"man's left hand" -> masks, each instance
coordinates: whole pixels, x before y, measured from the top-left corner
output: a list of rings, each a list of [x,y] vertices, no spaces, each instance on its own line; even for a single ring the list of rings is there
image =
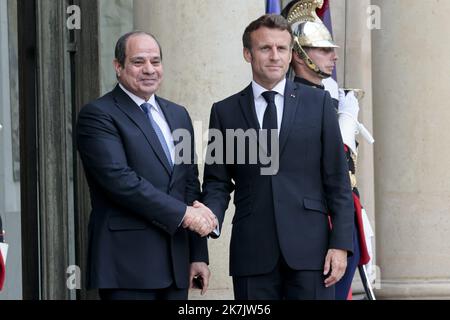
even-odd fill
[[[192,262],[190,268],[190,288],[194,288],[194,284],[193,281],[194,277],[199,277],[202,284],[201,292],[201,295],[204,295],[208,289],[209,281],[211,274],[207,264],[204,262]]]
[[[342,278],[345,273],[347,265],[347,251],[339,249],[329,249],[326,256],[325,260],[324,271],[324,275],[327,275],[331,269],[331,273],[325,280],[325,287],[329,287],[335,284]]]

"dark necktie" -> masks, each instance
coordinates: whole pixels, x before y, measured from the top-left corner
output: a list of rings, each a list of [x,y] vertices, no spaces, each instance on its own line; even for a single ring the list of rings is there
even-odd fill
[[[262,95],[267,102],[267,106],[264,115],[263,119],[262,128],[267,130],[267,155],[270,156],[271,154],[271,139],[272,129],[278,129],[277,118],[277,111],[274,99],[277,92],[273,91],[267,91],[262,93]],[[277,132],[275,134],[279,135]]]
[[[151,124],[153,129],[157,136],[171,168],[173,167],[173,164],[168,145],[160,128],[156,122],[154,120],[150,110],[151,110],[152,106],[150,103],[144,103],[140,106],[147,116]]]

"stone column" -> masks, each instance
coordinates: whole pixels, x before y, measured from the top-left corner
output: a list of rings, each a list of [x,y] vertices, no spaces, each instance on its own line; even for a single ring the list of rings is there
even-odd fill
[[[407,0],[375,0],[371,3],[381,8],[381,30],[373,30],[373,83],[375,147],[375,174],[377,238],[377,255],[381,273],[381,289],[378,294],[380,298],[450,298],[450,221],[449,217],[450,207],[450,172],[447,166],[450,162],[450,152],[448,140],[450,136],[450,110],[448,106],[450,95],[448,88],[450,81],[450,62],[447,56],[450,46],[444,35],[449,34],[448,13],[450,9],[450,1],[418,1],[413,4]]]
[[[117,83],[115,71],[113,65],[115,45],[119,37],[123,34],[133,30],[134,11],[133,10],[133,0],[97,0],[98,10],[98,26],[99,48],[100,74],[100,91],[102,95],[113,89]]]
[[[71,125],[70,94],[69,74],[68,31],[65,22],[66,7],[64,2],[44,0],[36,3],[37,7],[38,78],[37,95],[38,112],[37,117],[37,134],[38,150],[37,155],[38,161],[39,207],[38,213],[39,217],[40,254],[41,294],[41,299],[68,299],[72,296],[66,285],[67,274],[66,269],[71,263],[74,243],[69,230],[69,224],[73,215],[71,184],[73,183],[70,173],[70,168],[72,148],[68,147],[72,142],[71,135],[72,129]]]
[[[206,145],[206,131],[208,127],[211,104],[239,91],[251,81],[251,67],[244,60],[242,54],[242,34],[248,23],[263,14],[265,9],[265,2],[260,0],[249,0],[244,3],[239,0],[231,0],[227,1],[213,0],[206,1],[198,0],[183,1],[179,0],[135,0],[134,7],[135,27],[153,34],[157,37],[162,47],[165,78],[163,85],[159,92],[160,95],[187,107],[194,122],[197,137],[204,135],[203,147]],[[232,299],[232,284],[228,269],[229,245],[231,226],[230,222],[234,209],[232,203],[225,219],[222,235],[219,240],[209,240],[210,264],[212,275],[209,294],[206,299]],[[199,168],[202,176],[204,163],[200,163]],[[191,298],[196,298],[196,294],[191,294]],[[202,151],[198,148],[199,158]]]

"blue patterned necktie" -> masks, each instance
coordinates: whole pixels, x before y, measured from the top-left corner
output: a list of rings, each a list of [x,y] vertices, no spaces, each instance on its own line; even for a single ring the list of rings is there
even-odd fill
[[[140,107],[145,113],[151,124],[153,129],[157,136],[171,168],[173,168],[173,164],[168,145],[160,128],[153,118],[153,117],[150,110],[151,110],[152,106],[150,103],[143,103]]]

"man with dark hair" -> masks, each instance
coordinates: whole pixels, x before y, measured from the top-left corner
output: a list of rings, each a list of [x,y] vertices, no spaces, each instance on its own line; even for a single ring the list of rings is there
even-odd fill
[[[213,105],[210,118],[210,129],[219,130],[224,136],[230,131],[256,131],[254,140],[245,145],[244,158],[251,159],[251,142],[259,145],[259,162],[254,164],[247,160],[243,163],[229,162],[229,155],[236,150],[228,138],[222,150],[214,150],[215,142],[210,139],[207,155],[217,156],[222,153],[223,158],[213,162],[207,158],[204,176],[203,201],[218,218],[220,228],[230,199],[230,193],[234,190],[235,211],[230,248],[230,273],[233,277],[235,299],[334,299],[334,285],[345,272],[347,254],[352,248],[352,223],[353,203],[341,136],[330,96],[326,92],[291,82],[285,78],[291,59],[293,38],[288,22],[280,15],[265,15],[250,23],[243,35],[244,59],[252,65],[253,82],[242,91]],[[263,158],[279,164],[271,171],[267,171],[267,163]],[[333,226],[331,230],[327,214],[333,212],[331,219]]]
[[[89,226],[89,242],[87,280],[88,288],[98,288],[101,299],[187,299],[189,286],[193,286],[194,278],[199,277],[203,286],[202,293],[207,291],[209,276],[206,236],[216,227],[216,218],[203,204],[194,202],[200,198],[200,187],[194,149],[192,123],[185,108],[155,95],[163,79],[163,70],[160,46],[153,35],[138,31],[123,35],[116,44],[114,65],[119,84],[110,92],[82,108],[78,118],[77,133],[78,149],[81,157],[90,189],[92,208]],[[191,156],[188,162],[180,162],[175,151],[176,143],[186,144]],[[189,140],[175,141],[172,132],[179,129],[187,130],[191,136]]]

